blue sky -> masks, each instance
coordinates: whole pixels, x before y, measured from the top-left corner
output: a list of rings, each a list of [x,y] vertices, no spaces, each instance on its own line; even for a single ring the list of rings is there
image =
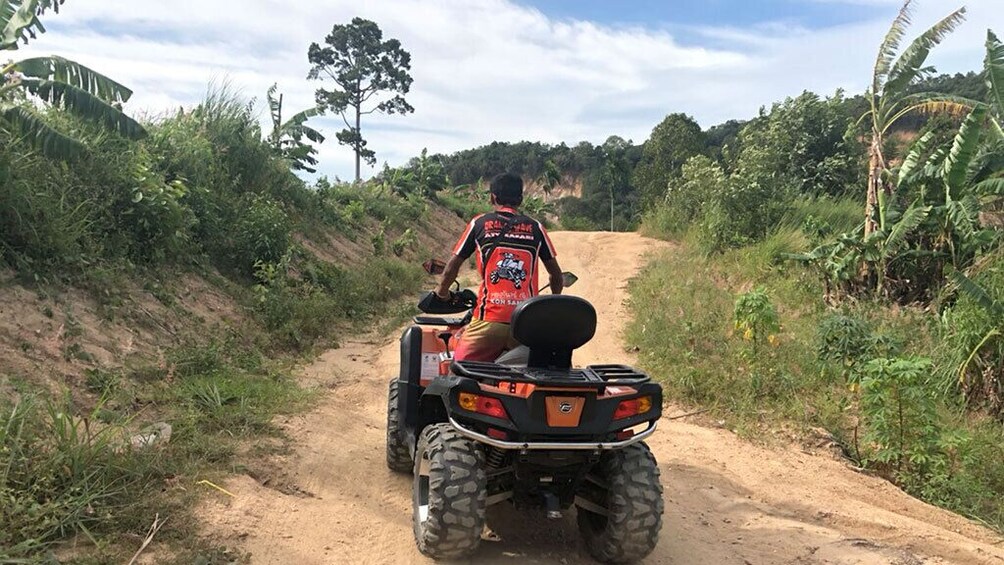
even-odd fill
[[[867,84],[876,49],[898,9],[900,0],[318,0],[292,3],[279,0],[75,0],[45,21],[49,31],[26,49],[24,55],[59,53],[113,76],[136,90],[128,110],[151,117],[199,102],[211,81],[225,81],[247,98],[261,100],[270,84],[278,83],[291,111],[312,105],[317,82],[307,81],[306,46],[325,37],[333,25],[360,16],[378,22],[386,36],[398,38],[412,54],[414,85],[408,99],[417,111],[409,116],[373,116],[362,129],[382,164],[400,165],[426,147],[432,152],[450,152],[494,141],[534,140],[550,143],[600,142],[614,134],[640,143],[668,112],[686,112],[707,127],[728,119],[753,117],[761,107],[808,89],[828,95],[839,88],[859,93]],[[1004,0],[968,0],[969,22],[934,52],[930,60],[944,72],[976,70],[983,60],[982,43],[988,26],[1004,34]],[[330,139],[320,148],[323,173],[346,178],[352,173],[352,153],[333,140],[342,120],[328,116],[315,123]],[[919,32],[959,6],[961,0],[918,0],[913,32]]]
[[[859,9],[848,9],[848,3],[804,0],[634,0],[625,1],[596,0],[521,0],[519,4],[534,7],[550,17],[593,20],[606,23],[675,26],[698,25],[715,25],[750,26],[786,21],[811,29],[870,19],[868,11]],[[886,6],[888,12],[894,11],[896,6]]]

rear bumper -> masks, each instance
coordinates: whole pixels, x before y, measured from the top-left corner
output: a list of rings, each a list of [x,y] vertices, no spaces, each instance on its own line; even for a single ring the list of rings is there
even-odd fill
[[[650,421],[646,429],[623,441],[594,443],[576,442],[512,442],[499,440],[463,427],[454,419],[450,416],[449,420],[452,426],[462,435],[468,438],[500,449],[511,450],[608,450],[619,449],[643,441],[656,431],[656,421]]]

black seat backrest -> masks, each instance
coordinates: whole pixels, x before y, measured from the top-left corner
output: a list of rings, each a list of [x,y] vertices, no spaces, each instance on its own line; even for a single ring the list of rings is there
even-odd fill
[[[572,351],[588,343],[595,334],[597,318],[595,309],[589,302],[579,297],[559,295],[544,295],[527,300],[517,307],[511,319],[511,332],[516,340],[530,349],[528,366],[534,368],[567,369],[571,367]]]

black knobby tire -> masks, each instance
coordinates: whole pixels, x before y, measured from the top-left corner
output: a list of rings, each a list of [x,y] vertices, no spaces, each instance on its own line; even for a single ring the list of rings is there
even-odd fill
[[[414,465],[412,454],[401,427],[398,399],[399,389],[397,378],[390,381],[388,399],[386,441],[386,459],[388,468],[398,473],[410,473]]]
[[[413,496],[413,529],[418,548],[424,555],[437,559],[456,559],[468,556],[478,548],[485,523],[487,481],[483,463],[484,455],[475,442],[463,437],[449,424],[436,424],[426,427],[419,439],[415,457]]]
[[[605,516],[591,512],[580,507],[577,511],[578,526],[590,555],[598,561],[606,563],[633,563],[643,558],[653,551],[658,541],[664,507],[660,474],[656,461],[647,445],[640,443],[605,455],[591,473],[604,485],[593,489],[589,498],[607,509],[609,515]]]

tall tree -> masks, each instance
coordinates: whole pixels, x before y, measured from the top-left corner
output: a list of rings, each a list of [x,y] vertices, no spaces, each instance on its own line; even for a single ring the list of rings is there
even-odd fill
[[[560,170],[553,160],[549,159],[544,163],[544,168],[538,179],[538,182],[544,190],[545,194],[550,195],[554,188],[560,184],[561,180],[561,172]]]
[[[960,97],[930,92],[910,93],[910,89],[917,81],[932,75],[933,69],[924,65],[931,50],[964,21],[966,11],[964,7],[953,12],[916,38],[908,47],[900,52],[900,45],[912,20],[912,0],[906,0],[881,45],[874,68],[872,83],[866,95],[870,108],[860,119],[870,121],[869,160],[865,215],[865,238],[883,223],[883,203],[895,188],[886,179],[888,175],[887,160],[883,153],[885,136],[896,122],[912,112],[923,111],[931,112],[946,111],[961,114],[969,110],[974,104]]]
[[[615,205],[618,193],[629,191],[630,179],[630,166],[628,162],[626,152],[630,149],[631,143],[618,136],[614,135],[607,138],[602,147],[605,159],[605,164],[601,176],[602,183],[606,186],[609,198],[610,210],[610,232],[616,231],[615,220]]]
[[[286,160],[293,170],[300,170],[312,173],[316,172],[315,166],[318,162],[315,156],[317,152],[313,146],[303,141],[304,138],[315,143],[323,143],[325,139],[321,133],[306,124],[308,120],[321,114],[320,108],[316,107],[299,112],[287,120],[283,121],[283,96],[280,92],[277,97],[277,87],[275,83],[267,92],[266,96],[272,121],[272,132],[268,137],[268,141],[276,155]]]
[[[682,166],[688,159],[705,151],[706,147],[706,137],[701,128],[691,117],[680,113],[669,115],[654,128],[650,138],[644,145],[641,160],[634,172],[633,183],[641,193],[644,205],[648,206],[660,201],[665,194],[670,179],[678,175]]]
[[[31,58],[0,65],[0,127],[7,129],[40,150],[45,156],[62,159],[70,159],[80,154],[85,149],[82,141],[49,125],[37,110],[37,103],[58,107],[82,119],[94,122],[128,137],[139,138],[145,135],[145,129],[119,109],[131,97],[132,91],[111,79],[75,62],[60,57],[52,56]],[[64,0],[2,0],[0,4],[0,51],[17,51],[19,42],[25,43],[46,31],[39,18],[49,10],[57,12]]]
[[[355,154],[355,174],[357,183],[361,178],[361,159],[372,165],[376,163],[375,152],[369,148],[361,133],[361,116],[377,113],[389,114],[414,112],[414,108],[405,100],[404,95],[408,93],[413,80],[409,73],[411,56],[396,39],[383,40],[383,34],[378,25],[371,21],[356,17],[347,25],[337,24],[325,39],[325,47],[313,42],[308,51],[308,59],[312,66],[307,78],[318,80],[330,79],[336,84],[333,90],[318,89],[315,93],[319,108],[340,114],[347,128],[335,134],[340,144],[350,146]]]

